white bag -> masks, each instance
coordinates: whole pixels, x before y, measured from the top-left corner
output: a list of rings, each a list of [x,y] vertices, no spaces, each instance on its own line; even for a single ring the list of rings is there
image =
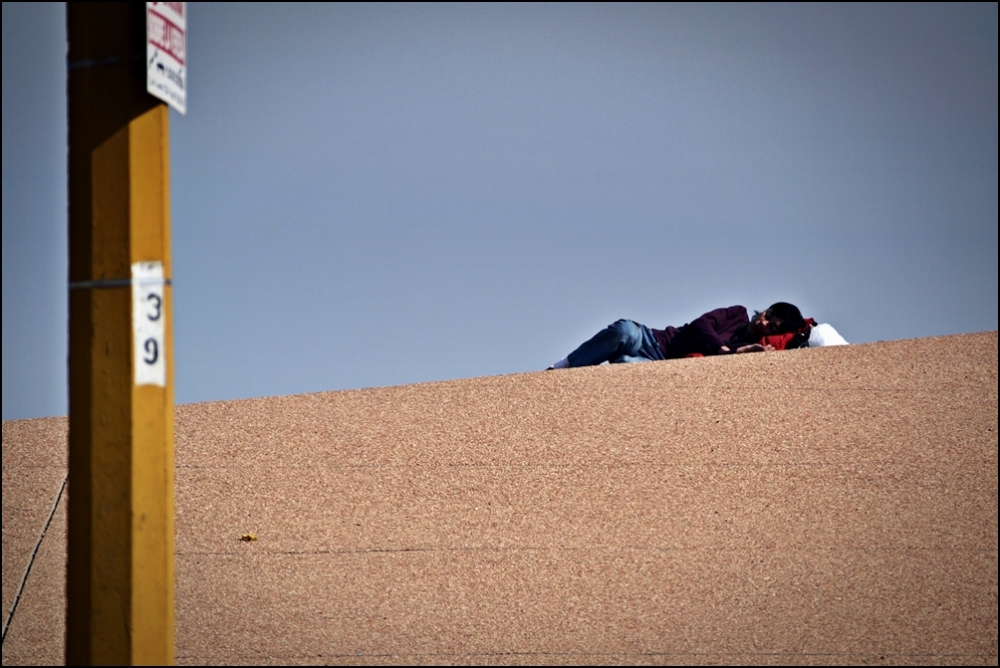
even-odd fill
[[[843,345],[848,345],[848,343],[830,324],[822,323],[812,327],[807,345],[809,347],[821,347]]]

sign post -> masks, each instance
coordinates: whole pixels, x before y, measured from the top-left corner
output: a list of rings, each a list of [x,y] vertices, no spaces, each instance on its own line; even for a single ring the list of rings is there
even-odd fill
[[[69,135],[69,374],[70,396],[66,664],[168,664],[174,661],[174,542],[173,359],[169,196],[169,115],[166,103],[185,106],[184,3],[71,3],[67,4]],[[169,28],[155,22],[154,13],[170,21]],[[146,58],[155,40],[156,59]],[[162,74],[173,87],[157,83]]]

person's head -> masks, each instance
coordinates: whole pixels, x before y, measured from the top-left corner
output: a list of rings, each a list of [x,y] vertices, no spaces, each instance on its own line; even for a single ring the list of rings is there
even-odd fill
[[[760,337],[791,332],[795,332],[804,327],[806,323],[799,309],[790,303],[779,302],[772,305],[763,312],[755,312],[751,322],[751,330]]]

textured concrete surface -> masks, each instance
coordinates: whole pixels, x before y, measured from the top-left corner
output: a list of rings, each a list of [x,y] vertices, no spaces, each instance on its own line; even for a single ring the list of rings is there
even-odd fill
[[[3,422],[2,481],[3,564],[2,593],[4,618],[3,663],[15,662],[48,663],[62,661],[63,633],[62,609],[65,598],[65,497],[63,489],[67,468],[67,422],[64,417],[37,420]],[[10,616],[16,602],[17,617]]]
[[[177,410],[177,654],[179,663],[664,664],[997,664],[997,332],[787,352],[545,372],[385,388],[180,406]],[[53,662],[62,653],[65,549],[65,496],[52,514],[65,471],[65,418],[3,423],[3,601],[7,613],[29,563],[32,567],[3,645],[3,664]]]

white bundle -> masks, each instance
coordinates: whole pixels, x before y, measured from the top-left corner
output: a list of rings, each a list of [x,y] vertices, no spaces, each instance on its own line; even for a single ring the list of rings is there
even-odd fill
[[[821,347],[843,345],[848,345],[848,342],[829,324],[823,323],[812,326],[807,346],[810,347]]]

